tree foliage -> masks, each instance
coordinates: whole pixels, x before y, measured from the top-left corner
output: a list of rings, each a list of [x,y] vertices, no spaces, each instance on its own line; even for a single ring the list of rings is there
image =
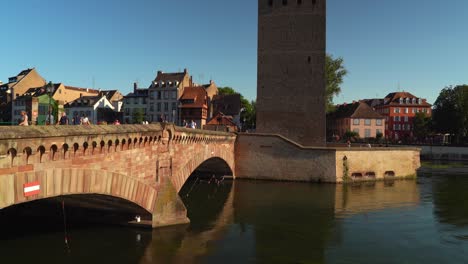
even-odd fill
[[[341,92],[341,85],[343,81],[344,76],[348,73],[344,66],[344,61],[342,57],[335,58],[331,55],[327,53],[325,63],[326,85],[326,111],[329,112],[333,110],[333,97],[337,95]]]
[[[443,89],[440,93],[434,105],[433,118],[434,127],[437,132],[444,133],[454,134],[456,142],[460,142],[461,138],[467,136],[468,124],[468,85],[461,85],[454,87],[450,86]]]
[[[425,138],[429,136],[431,132],[431,125],[432,121],[431,117],[427,116],[426,113],[416,113],[414,118],[413,121],[413,134],[417,139],[421,141],[425,140]]]
[[[144,120],[144,113],[143,109],[139,108],[135,109],[132,116],[133,122],[135,124],[141,124]]]
[[[241,109],[242,109],[240,117],[241,123],[243,123],[244,128],[251,129],[255,128],[256,118],[256,101],[252,101],[250,102],[246,99],[245,99],[243,95],[237,92],[231,87],[218,87],[218,93],[219,95],[223,95],[240,94],[241,105]]]

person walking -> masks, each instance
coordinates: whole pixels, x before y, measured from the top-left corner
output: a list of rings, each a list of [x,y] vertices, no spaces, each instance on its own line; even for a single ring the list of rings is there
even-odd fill
[[[27,126],[29,125],[28,121],[28,117],[26,111],[21,111],[21,117],[19,125],[22,126]]]
[[[196,129],[196,122],[193,120],[191,120],[190,124],[190,128],[195,129]]]

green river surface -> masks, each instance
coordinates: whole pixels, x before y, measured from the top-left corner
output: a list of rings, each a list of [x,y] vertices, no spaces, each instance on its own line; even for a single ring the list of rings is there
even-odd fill
[[[247,181],[225,181],[221,184],[189,181],[181,192],[192,224],[153,230],[111,225],[79,223],[69,214],[66,221],[68,248],[64,242],[65,232],[60,203],[30,203],[14,209],[4,210],[0,215],[2,222],[0,233],[0,263],[334,263],[468,263],[468,173],[432,172],[428,169],[414,180],[372,182],[341,185],[277,182]],[[41,208],[40,216],[15,212],[34,208]],[[93,212],[89,217],[94,218],[100,215]]]

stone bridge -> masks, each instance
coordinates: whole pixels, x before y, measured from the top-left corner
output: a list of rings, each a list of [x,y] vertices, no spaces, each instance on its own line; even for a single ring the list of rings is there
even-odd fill
[[[171,124],[152,124],[146,125],[97,126],[42,126],[20,127],[0,127],[0,209],[22,203],[41,199],[86,194],[111,196],[123,199],[137,205],[151,214],[152,219],[146,222],[154,227],[188,222],[185,207],[177,194],[190,175],[195,171],[215,173],[219,175],[233,175],[235,170],[234,146],[236,138],[235,134],[197,130],[176,127]]]

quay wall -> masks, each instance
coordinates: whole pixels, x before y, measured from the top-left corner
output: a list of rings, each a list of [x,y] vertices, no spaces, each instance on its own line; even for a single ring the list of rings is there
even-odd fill
[[[421,159],[426,160],[436,160],[457,161],[468,161],[468,147],[463,147],[443,146],[421,146]]]
[[[280,135],[270,134],[238,134],[236,141],[235,153],[236,167],[236,178],[241,179],[274,180],[320,182],[339,183],[347,181],[378,180],[387,177],[395,178],[414,177],[420,165],[419,155],[421,150],[417,148],[344,148],[320,147],[306,147],[298,144]]]

